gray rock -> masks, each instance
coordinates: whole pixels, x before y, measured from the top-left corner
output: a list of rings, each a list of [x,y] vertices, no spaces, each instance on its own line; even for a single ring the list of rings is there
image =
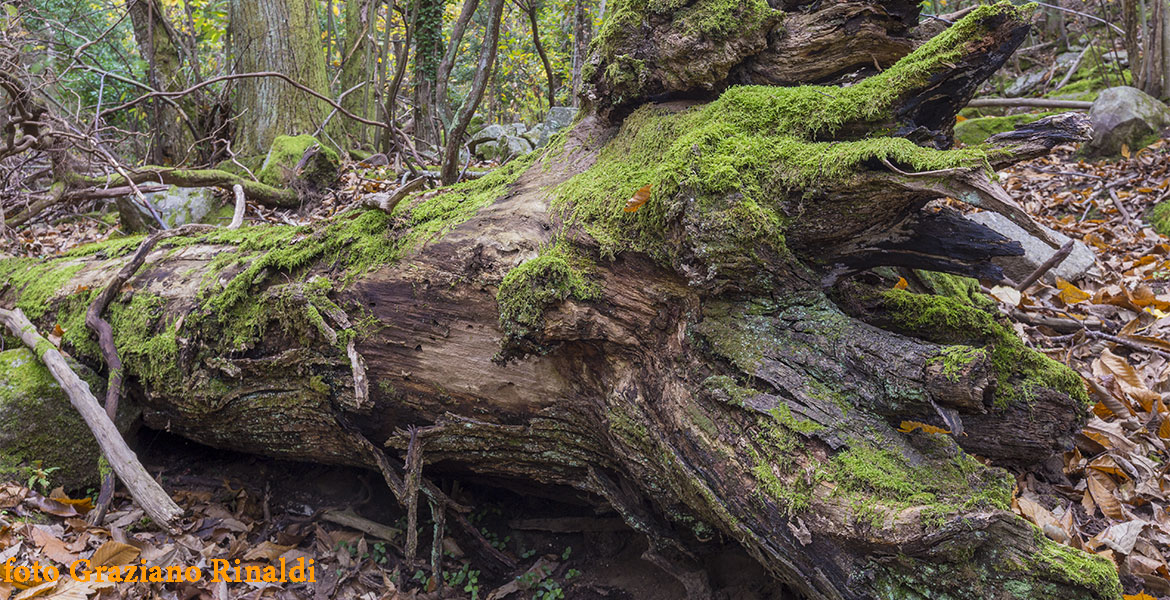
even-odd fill
[[[491,160],[500,156],[500,144],[496,141],[484,141],[474,146],[475,155],[482,160]]]
[[[571,125],[576,117],[578,109],[570,107],[551,107],[546,117],[544,123],[546,129],[549,135],[567,127]]]
[[[1123,144],[1134,150],[1144,147],[1154,140],[1163,129],[1170,125],[1170,111],[1165,104],[1133,87],[1121,86],[1103,90],[1091,107],[1090,116],[1094,131],[1092,140],[1088,144],[1089,154],[1096,156],[1118,155]]]
[[[1043,83],[1045,75],[1045,70],[1038,70],[1025,73],[1017,77],[1013,82],[1004,92],[1005,97],[1017,97],[1022,96]]]
[[[472,141],[473,145],[477,141],[494,141],[508,134],[508,130],[502,125],[497,124],[493,124],[485,127],[474,135]]]
[[[527,132],[522,136],[532,144],[534,148],[539,148],[544,146],[547,144],[550,137],[550,131],[547,125],[543,123],[540,123]]]
[[[1031,235],[1017,225],[998,213],[986,211],[967,215],[966,218],[983,225],[1011,240],[1019,242],[1025,251],[1024,256],[998,257],[992,261],[1002,267],[1006,276],[1018,283],[1033,273],[1035,269],[1057,251],[1041,240]],[[1045,282],[1054,283],[1057,277],[1069,281],[1074,281],[1087,275],[1098,276],[1095,253],[1084,243],[1076,241],[1070,255],[1047,272],[1044,277]],[[1066,235],[1048,229],[1052,236],[1062,245],[1070,240]]]
[[[501,147],[508,157],[514,157],[522,155],[532,151],[534,147],[529,141],[522,137],[509,135],[505,137],[502,141]]]
[[[522,122],[515,122],[507,126],[510,135],[517,136],[522,136],[526,131],[527,133],[528,127]]]
[[[143,194],[158,211],[163,221],[171,228],[190,223],[200,222],[220,206],[211,188],[182,188],[171,185],[167,190]],[[133,197],[123,197],[116,200],[123,232],[142,232],[157,229],[158,225],[147,209]]]

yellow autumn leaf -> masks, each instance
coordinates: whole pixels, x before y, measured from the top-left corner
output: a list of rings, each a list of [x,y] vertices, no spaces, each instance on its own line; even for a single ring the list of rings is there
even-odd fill
[[[908,286],[908,282],[904,277],[900,277],[898,281],[894,286],[894,289],[901,290],[905,290]]]
[[[902,421],[899,427],[898,431],[905,433],[910,433],[920,428],[924,433],[939,434],[947,434],[952,433],[948,430],[924,423],[913,421]]]
[[[1057,278],[1056,283],[1059,290],[1059,298],[1067,305],[1074,304],[1085,301],[1091,298],[1091,295],[1085,292],[1074,285],[1062,279]]]
[[[1127,159],[1131,158],[1131,153],[1130,149],[1127,144],[1123,143],[1120,151],[1123,157]]]
[[[1137,594],[1122,595],[1123,600],[1156,600],[1158,599],[1143,592],[1140,592]]]

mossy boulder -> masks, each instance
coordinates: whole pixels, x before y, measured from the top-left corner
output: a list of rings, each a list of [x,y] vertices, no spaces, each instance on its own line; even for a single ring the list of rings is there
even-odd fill
[[[1170,127],[1170,108],[1157,99],[1133,87],[1119,86],[1102,91],[1089,112],[1093,127],[1093,137],[1088,146],[1089,155],[1100,157],[1119,155],[1124,146],[1137,150],[1155,141],[1166,128]]]
[[[1023,125],[1031,123],[1045,117],[1057,114],[1057,112],[1037,112],[1003,116],[995,116],[971,118],[955,123],[954,134],[956,139],[966,145],[976,145],[982,143],[989,137],[996,134],[1014,130]]]
[[[336,151],[320,142],[312,136],[307,134],[295,136],[276,136],[257,176],[262,183],[275,187],[286,187],[295,180],[304,181],[317,188],[323,188],[334,182],[337,178],[339,166],[339,157]],[[307,151],[315,146],[316,150],[309,158],[298,173],[296,168]]]
[[[100,483],[99,466],[100,450],[87,425],[71,405],[67,396],[35,354],[25,347],[0,352],[0,479],[26,482],[37,466],[50,471],[49,480],[52,486],[61,486],[68,490],[80,490]],[[120,428],[125,432],[139,413],[131,404],[123,401],[118,419]],[[96,395],[100,393],[101,380],[79,364],[73,364],[74,369],[81,373]]]

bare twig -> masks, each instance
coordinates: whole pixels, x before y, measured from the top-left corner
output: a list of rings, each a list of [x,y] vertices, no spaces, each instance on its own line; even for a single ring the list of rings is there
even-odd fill
[[[173,533],[178,533],[177,522],[183,512],[144,468],[122,438],[116,426],[99,404],[87,385],[70,367],[56,347],[37,332],[35,327],[19,309],[0,309],[0,318],[12,333],[21,340],[39,356],[60,386],[66,391],[72,405],[79,412],[96,439],[107,461],[133,497],[151,519],[161,527]]]
[[[1024,291],[1041,278],[1046,273],[1064,260],[1071,252],[1074,247],[1074,240],[1069,240],[1056,252],[1036,268],[1029,276],[1019,283],[1015,288],[1019,291]]]

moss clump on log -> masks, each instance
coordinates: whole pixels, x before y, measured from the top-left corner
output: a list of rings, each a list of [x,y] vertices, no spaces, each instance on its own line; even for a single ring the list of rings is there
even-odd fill
[[[1036,389],[1045,388],[1063,393],[1074,399],[1083,407],[1088,405],[1089,399],[1081,378],[1069,368],[1027,347],[1012,330],[989,313],[954,298],[914,293],[903,290],[888,290],[881,295],[881,307],[889,312],[896,327],[916,337],[940,343],[988,346],[996,378],[995,405],[1003,407],[1019,402],[1030,403]]]
[[[583,301],[597,298],[600,294],[599,284],[589,279],[589,261],[571,251],[566,243],[559,243],[535,257],[510,270],[501,281],[497,297],[500,315],[500,325],[508,340],[517,340],[542,329],[544,310],[569,298]]]
[[[580,225],[601,244],[603,256],[630,249],[668,260],[671,254],[662,244],[667,222],[694,204],[693,211],[710,217],[699,228],[719,228],[722,238],[740,249],[764,246],[784,255],[784,231],[789,221],[778,206],[787,193],[800,189],[806,195],[824,187],[849,181],[864,165],[886,160],[915,171],[987,166],[989,152],[981,147],[944,151],[921,147],[886,130],[873,131],[860,140],[818,141],[852,125],[891,126],[890,111],[902,95],[926,85],[929,78],[966,54],[968,47],[984,33],[984,21],[996,15],[1020,16],[1022,12],[1006,2],[980,8],[884,72],[850,87],[804,86],[789,88],[747,86],[730,88],[713,102],[678,112],[655,106],[644,106],[626,118],[619,133],[601,151],[594,166],[555,189],[554,205],[562,208],[568,223]],[[651,200],[637,213],[623,213],[624,201],[646,184],[651,186]]]

